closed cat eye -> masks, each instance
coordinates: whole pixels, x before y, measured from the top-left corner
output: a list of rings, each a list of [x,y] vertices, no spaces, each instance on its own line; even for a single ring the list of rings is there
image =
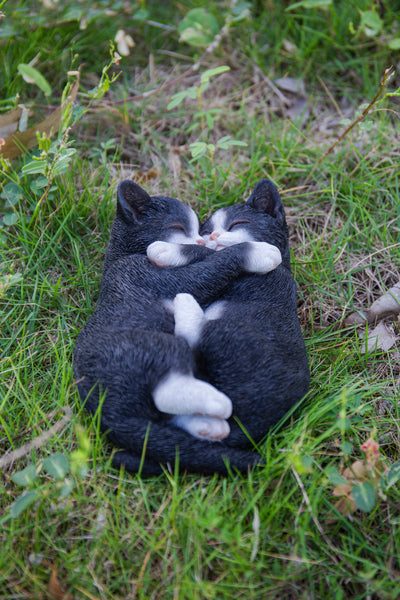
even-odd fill
[[[234,227],[238,225],[250,223],[250,221],[248,220],[242,219],[244,220],[236,220],[231,223],[227,230],[227,231],[231,231]]]
[[[174,229],[185,232],[186,233],[185,227],[181,224],[177,223],[173,223],[166,226],[167,229]]]

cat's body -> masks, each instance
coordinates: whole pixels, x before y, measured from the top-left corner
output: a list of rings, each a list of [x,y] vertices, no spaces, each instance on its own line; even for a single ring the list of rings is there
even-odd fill
[[[278,247],[282,256],[282,263],[266,274],[244,273],[227,287],[217,302],[204,305],[205,310],[203,318],[193,299],[181,297],[179,314],[175,313],[175,331],[186,339],[193,350],[199,377],[204,378],[231,399],[234,409],[230,424],[230,434],[223,442],[229,447],[248,448],[249,438],[258,443],[270,428],[282,418],[286,412],[306,394],[309,384],[308,362],[297,312],[296,286],[291,274],[288,235],[283,206],[275,186],[267,180],[261,180],[246,203],[218,210],[199,230],[207,246],[219,251],[246,241],[265,241]],[[190,314],[195,321],[190,324]]]
[[[125,450],[115,455],[114,464],[124,464],[128,470],[137,471],[141,464],[143,474],[161,473],[160,463],[173,466],[178,448],[180,469],[192,472],[227,473],[225,458],[233,469],[244,471],[259,460],[258,455],[245,449],[250,444],[234,418],[239,419],[255,441],[259,441],[279,418],[304,395],[308,386],[308,366],[296,312],[296,292],[289,268],[286,224],[282,221],[269,236],[261,231],[251,236],[256,242],[238,244],[217,252],[205,246],[197,231],[198,223],[193,211],[175,199],[149,196],[132,182],[123,182],[118,189],[118,206],[105,259],[99,300],[96,309],[78,337],[74,358],[74,367],[80,394],[90,412],[97,411],[101,392],[106,393],[101,409],[101,426],[113,442]],[[262,217],[265,209],[248,207],[253,217]],[[271,244],[277,244],[282,252],[284,264],[273,270],[280,262],[279,252]],[[196,313],[200,323],[194,325],[192,313]],[[196,436],[224,441],[208,441],[192,437]],[[205,234],[205,243],[212,246],[213,242]],[[196,413],[207,415],[205,424]],[[145,445],[145,459],[140,465]]]

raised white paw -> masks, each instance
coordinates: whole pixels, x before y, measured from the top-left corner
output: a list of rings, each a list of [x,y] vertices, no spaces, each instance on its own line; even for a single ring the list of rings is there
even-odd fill
[[[280,250],[276,247],[265,242],[259,242],[254,241],[248,242],[249,248],[245,259],[245,263],[244,267],[247,272],[251,273],[264,274],[276,268],[282,261]]]
[[[195,414],[204,415],[221,419],[226,419],[230,417],[232,413],[232,403],[230,398],[205,381],[197,379],[192,375],[182,374],[173,371],[157,385],[153,392],[153,396],[154,404],[160,412],[176,415],[191,415]]]
[[[187,265],[187,259],[181,251],[181,245],[170,242],[157,241],[150,244],[147,248],[147,256],[150,261],[157,266],[162,267],[177,267]]]
[[[230,427],[227,421],[222,419],[198,415],[179,415],[172,418],[174,425],[186,431],[196,438],[211,441],[220,441],[226,438],[230,432]]]
[[[178,293],[174,299],[173,303],[173,307],[175,323],[175,335],[178,336],[183,337],[192,348],[197,344],[200,338],[203,327],[206,320],[203,310],[193,296],[187,293]]]

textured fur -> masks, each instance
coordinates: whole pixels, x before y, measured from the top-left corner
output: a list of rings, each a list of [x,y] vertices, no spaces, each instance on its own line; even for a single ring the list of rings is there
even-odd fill
[[[89,411],[97,411],[102,391],[106,394],[101,409],[101,428],[115,444],[125,450],[115,453],[114,464],[135,472],[139,470],[145,446],[142,474],[162,473],[161,465],[174,465],[178,449],[180,469],[191,472],[227,474],[227,460],[232,468],[244,472],[261,458],[249,449],[250,444],[237,423],[238,418],[257,442],[280,417],[307,392],[308,386],[308,365],[296,310],[296,290],[290,270],[286,223],[278,193],[271,183],[263,180],[258,185],[247,203],[226,209],[229,214],[244,213],[251,222],[245,225],[254,242],[240,242],[217,252],[206,247],[196,231],[196,217],[188,207],[173,198],[150,196],[133,182],[125,181],[119,185],[117,209],[105,258],[99,299],[93,314],[78,336],[74,356],[74,369],[80,395]],[[190,294],[206,317],[195,338],[188,342],[185,338],[184,318],[175,335],[173,299],[180,293]],[[196,421],[190,411],[202,385],[207,389],[203,422]],[[216,418],[221,420],[219,430],[222,441],[205,441],[194,438],[190,433],[203,435]],[[178,379],[188,382],[187,395],[176,392]],[[233,408],[233,415],[229,418],[230,434],[226,437],[225,423]],[[283,264],[275,268],[279,262],[275,245],[280,249]],[[165,412],[168,407],[178,416]],[[203,232],[207,243],[207,225]]]

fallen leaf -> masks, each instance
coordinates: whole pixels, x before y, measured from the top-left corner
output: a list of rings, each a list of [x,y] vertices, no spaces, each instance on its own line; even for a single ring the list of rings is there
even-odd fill
[[[382,350],[387,351],[395,345],[397,340],[396,334],[394,333],[393,328],[387,325],[382,321],[374,328],[369,330],[367,338],[363,343],[361,349],[362,354],[370,353],[376,350]],[[359,337],[365,337],[361,332]]]
[[[134,177],[134,180],[138,182],[146,182],[159,177],[161,173],[161,169],[158,167],[153,167],[151,170],[145,173],[143,172],[137,172]]]
[[[78,93],[79,83],[79,76],[71,87],[70,94],[63,104],[51,113],[47,118],[37,125],[23,131],[19,131],[5,138],[0,147],[0,151],[5,159],[11,159],[15,158],[27,150],[36,146],[38,142],[37,139],[37,132],[40,134],[55,135],[59,129],[63,112],[66,106],[74,102]],[[5,123],[9,120],[15,119],[15,115],[7,113],[1,116],[0,124]],[[23,113],[20,112],[18,120]],[[14,111],[10,111],[12,114]]]
[[[289,92],[305,97],[306,95],[304,82],[302,79],[290,77],[286,77],[275,80],[274,82],[277,87],[285,91]]]
[[[344,322],[344,326],[348,326],[361,324],[365,324],[366,321],[370,323],[389,315],[396,315],[400,313],[400,280],[384,294],[377,299],[370,307],[369,309],[365,309],[353,313],[346,318]]]
[[[73,594],[67,594],[58,577],[57,568],[54,564],[53,566],[48,585],[48,594],[52,600],[73,600]]]
[[[287,114],[293,121],[297,121],[300,126],[304,125],[310,117],[311,111],[308,100],[304,98],[298,98],[291,107],[287,110]]]
[[[168,153],[168,166],[173,175],[174,179],[178,179],[181,172],[182,166],[182,162],[180,157],[181,153],[179,148],[172,147]]]
[[[23,109],[19,107],[0,115],[0,138],[6,138],[17,131],[18,127],[19,121],[21,117]]]

